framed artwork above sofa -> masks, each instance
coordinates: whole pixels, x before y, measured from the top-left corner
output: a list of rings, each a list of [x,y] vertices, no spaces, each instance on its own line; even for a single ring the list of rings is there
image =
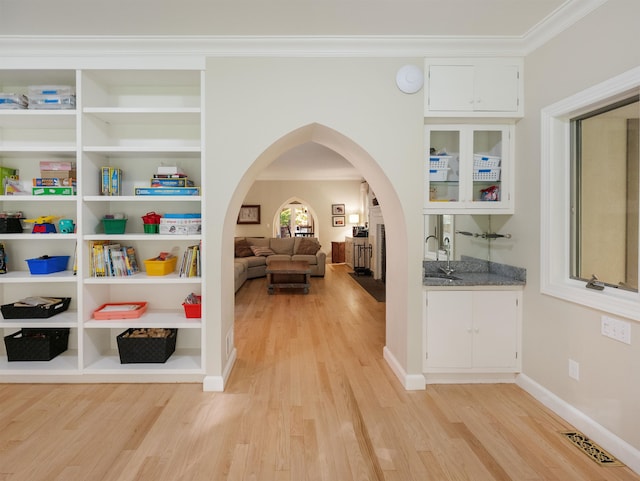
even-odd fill
[[[260,224],[260,205],[242,205],[238,215],[237,224]]]

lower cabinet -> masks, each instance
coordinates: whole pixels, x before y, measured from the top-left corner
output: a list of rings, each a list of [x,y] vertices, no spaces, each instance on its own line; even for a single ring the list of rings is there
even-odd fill
[[[424,372],[446,374],[518,373],[521,367],[521,332],[522,290],[425,290],[425,343]]]

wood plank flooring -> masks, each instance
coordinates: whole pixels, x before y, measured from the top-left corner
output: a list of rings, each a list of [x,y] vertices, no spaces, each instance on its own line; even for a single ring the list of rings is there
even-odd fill
[[[293,291],[267,295],[265,278],[248,281],[236,296],[236,341],[238,360],[225,393],[204,393],[200,384],[0,385],[0,481],[206,481],[508,481],[639,481],[640,477],[625,467],[601,467],[580,452],[558,433],[572,428],[514,385],[439,385],[420,392],[405,392],[381,357],[384,344],[384,304],[376,302],[349,277],[345,265],[329,265],[326,279],[312,278],[310,294]]]

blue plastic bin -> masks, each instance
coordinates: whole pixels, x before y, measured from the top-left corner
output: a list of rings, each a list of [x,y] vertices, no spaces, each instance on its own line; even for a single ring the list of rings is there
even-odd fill
[[[31,274],[47,274],[66,270],[70,256],[49,256],[45,255],[38,258],[29,259],[25,260],[28,264],[29,268]]]

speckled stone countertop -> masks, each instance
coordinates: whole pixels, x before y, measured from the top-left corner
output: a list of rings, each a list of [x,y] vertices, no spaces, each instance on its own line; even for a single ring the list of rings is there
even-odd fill
[[[451,261],[450,265],[455,271],[450,275],[454,278],[446,278],[439,268],[448,266],[446,261],[423,261],[423,286],[445,287],[486,286],[494,286],[509,287],[524,286],[526,282],[526,269],[464,256],[460,261]]]

